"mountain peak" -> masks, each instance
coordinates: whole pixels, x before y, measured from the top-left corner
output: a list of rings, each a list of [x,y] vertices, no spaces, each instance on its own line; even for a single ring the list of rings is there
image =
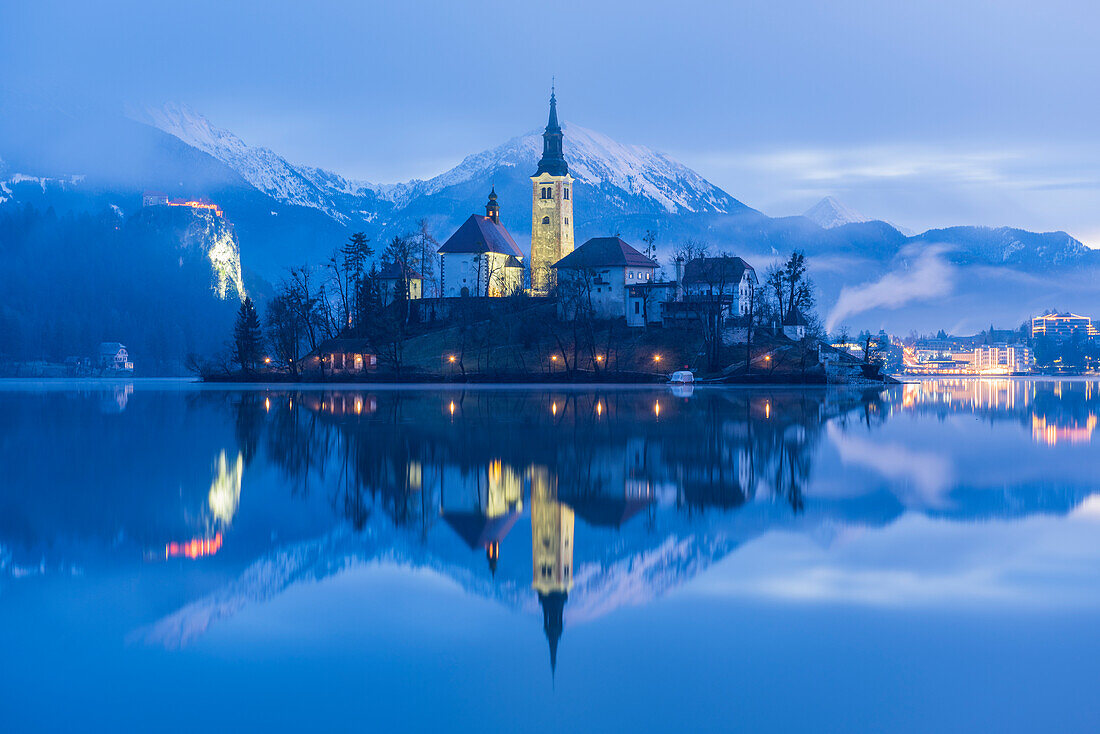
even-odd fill
[[[848,224],[867,222],[872,220],[845,205],[832,196],[826,196],[802,215],[825,229],[830,229]]]

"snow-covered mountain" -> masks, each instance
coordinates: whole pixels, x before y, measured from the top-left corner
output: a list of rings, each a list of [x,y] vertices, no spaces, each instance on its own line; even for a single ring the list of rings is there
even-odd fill
[[[402,211],[412,206],[422,210],[422,201],[474,183],[483,188],[486,180],[525,179],[535,170],[542,148],[541,131],[535,130],[480,153],[470,155],[453,168],[430,179],[388,184],[354,180],[320,168],[293,164],[267,148],[250,146],[230,131],[212,125],[205,117],[184,105],[172,104],[145,110],[136,117],[225,163],[252,185],[283,204],[316,208],[345,224],[359,219],[369,224],[388,216],[400,217]],[[565,122],[565,151],[572,173],[578,183],[596,190],[622,210],[638,213],[732,213],[746,210],[745,206],[689,168],[666,155],[642,146],[620,144],[605,135]],[[479,200],[488,192],[478,192]]]
[[[831,229],[845,225],[873,221],[867,217],[848,207],[832,196],[826,196],[802,215],[825,229]]]

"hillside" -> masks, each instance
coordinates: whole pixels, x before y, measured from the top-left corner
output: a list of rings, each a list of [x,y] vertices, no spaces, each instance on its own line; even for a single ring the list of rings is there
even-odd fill
[[[289,265],[321,263],[353,231],[365,230],[375,243],[418,228],[422,219],[438,240],[444,240],[470,213],[481,211],[489,187],[497,186],[503,222],[525,250],[530,232],[530,181],[540,150],[539,132],[532,131],[464,159],[457,166],[429,179],[384,184],[350,179],[333,172],[290,162],[272,150],[249,144],[182,105],[140,112],[141,122],[119,116],[87,116],[46,108],[10,105],[0,122],[0,207],[30,203],[43,211],[133,215],[140,209],[142,192],[151,189],[182,197],[206,196],[223,207],[239,238],[244,279],[279,280]],[[897,332],[980,329],[992,322],[1009,327],[1048,307],[1100,313],[1097,255],[1065,232],[1035,233],[1017,229],[961,226],[932,230],[910,237],[884,221],[868,221],[830,196],[804,216],[772,218],[748,206],[669,156],[645,147],[624,144],[575,124],[565,125],[565,153],[577,181],[575,199],[576,241],[617,233],[636,244],[647,230],[654,232],[663,259],[689,238],[744,256],[762,273],[775,259],[797,248],[806,251],[819,292],[819,310],[832,322]]]

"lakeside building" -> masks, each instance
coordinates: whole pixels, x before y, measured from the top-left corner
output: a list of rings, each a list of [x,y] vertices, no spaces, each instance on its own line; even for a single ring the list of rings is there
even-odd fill
[[[943,343],[926,344],[922,346],[903,348],[904,371],[909,374],[934,375],[1010,375],[1031,373],[1034,360],[1031,350],[1023,344],[1009,344],[979,345],[971,349],[961,349],[946,340],[938,340]]]
[[[1033,339],[1048,337],[1059,343],[1076,339],[1083,342],[1096,336],[1098,331],[1091,321],[1091,317],[1068,313],[1055,313],[1034,317],[1031,322],[1031,335]]]
[[[133,372],[134,364],[130,360],[127,348],[119,342],[104,342],[99,345],[97,365],[102,370],[108,374],[128,374]]]
[[[667,294],[669,288],[644,292],[636,290],[631,294],[629,287],[653,283],[658,264],[618,237],[600,237],[591,239],[551,266],[555,272],[559,290],[559,309],[564,318],[573,318],[581,307],[590,306],[596,318],[625,318],[634,325],[644,325],[647,318],[651,321],[660,321],[659,311],[655,306],[653,315],[649,315],[644,298]]]
[[[682,300],[686,302],[697,301],[715,301],[719,303],[725,317],[734,318],[748,315],[752,296],[759,282],[754,268],[741,258],[733,256],[695,258],[683,265],[682,278],[680,273],[682,260],[676,260],[677,279],[682,285]]]
[[[323,341],[309,354],[302,358],[300,368],[304,375],[346,375],[350,376],[366,374],[377,370],[377,354],[368,339],[338,337]]]
[[[971,366],[976,374],[989,375],[1000,375],[1025,374],[1030,372],[1034,360],[1031,351],[1027,346],[1014,344],[1014,345],[999,344],[977,347],[973,352],[971,358]]]
[[[406,290],[405,297],[410,300],[416,300],[423,297],[423,277],[417,270],[407,267],[403,270],[397,263],[388,263],[383,266],[377,277],[381,300],[384,306],[393,302],[403,286]]]

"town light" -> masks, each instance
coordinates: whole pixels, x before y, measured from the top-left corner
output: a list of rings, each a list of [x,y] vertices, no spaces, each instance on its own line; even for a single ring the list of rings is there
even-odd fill
[[[455,355],[451,355],[449,356],[448,357],[448,361],[451,363],[455,363],[457,359]]]
[[[550,359],[552,362],[556,362],[558,359],[557,355],[551,355]]]
[[[598,401],[596,405],[596,411],[598,416],[602,416],[603,409],[602,402]]]
[[[454,402],[452,400],[449,404],[449,412],[451,416],[453,416],[455,412],[456,407]]]
[[[264,358],[264,364],[270,364],[271,362],[271,358],[269,357]]]
[[[659,418],[660,410],[660,405],[659,401],[655,401],[654,406],[654,413],[656,418]]]
[[[658,364],[661,360],[661,355],[657,354],[653,355],[653,361]]]

